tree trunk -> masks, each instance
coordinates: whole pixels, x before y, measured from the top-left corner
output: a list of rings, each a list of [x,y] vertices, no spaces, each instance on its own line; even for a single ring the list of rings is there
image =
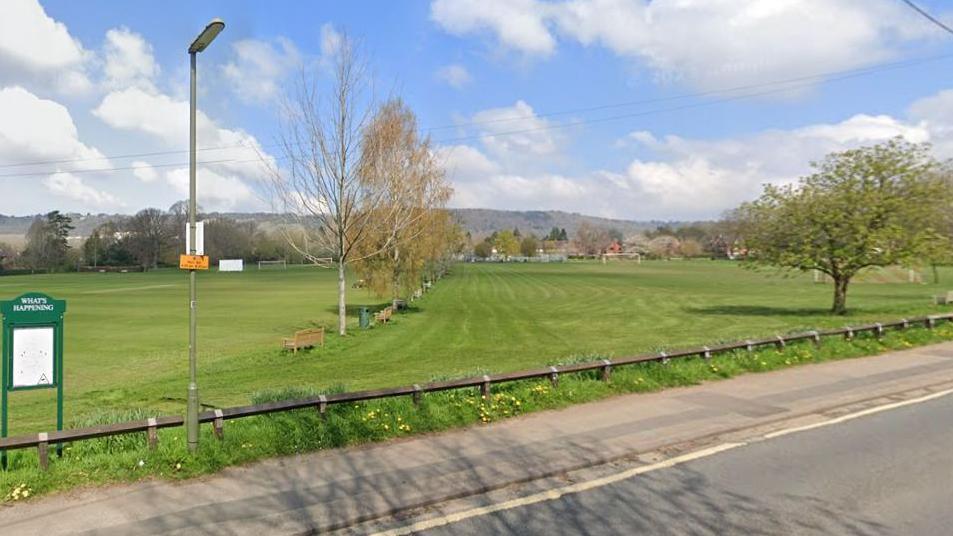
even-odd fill
[[[392,282],[392,306],[395,312],[397,308],[399,297],[399,273],[398,269],[399,257],[399,248],[394,247],[394,253],[393,257],[394,263],[394,268]]]
[[[346,334],[346,291],[345,268],[344,259],[339,257],[338,264],[338,330],[340,335],[343,336]]]
[[[940,283],[939,274],[938,268],[936,263],[932,263],[931,265],[933,276],[933,282],[934,284],[938,284]]]
[[[840,277],[834,277],[834,294],[833,305],[831,311],[833,314],[842,315],[846,314],[847,310],[846,305],[847,291],[850,279],[849,277],[838,276]]]

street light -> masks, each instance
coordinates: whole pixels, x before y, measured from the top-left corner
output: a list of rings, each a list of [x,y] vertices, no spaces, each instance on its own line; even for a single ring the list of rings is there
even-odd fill
[[[196,54],[205,50],[208,46],[224,28],[224,22],[217,18],[211,21],[189,46],[190,62],[190,158],[189,236],[190,240],[189,255],[196,255],[196,83]],[[197,312],[196,279],[195,269],[189,269],[190,300],[189,305],[189,378],[186,421],[188,449],[194,453],[198,447],[199,435],[199,401],[196,374]]]

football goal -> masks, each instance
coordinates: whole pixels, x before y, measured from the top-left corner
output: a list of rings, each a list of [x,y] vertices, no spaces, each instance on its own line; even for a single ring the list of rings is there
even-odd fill
[[[258,260],[258,270],[269,269],[287,269],[287,261],[283,259],[279,260]]]

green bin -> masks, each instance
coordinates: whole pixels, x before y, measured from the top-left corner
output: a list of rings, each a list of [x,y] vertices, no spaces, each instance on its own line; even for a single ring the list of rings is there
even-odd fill
[[[370,323],[370,315],[368,307],[361,307],[359,311],[359,325],[361,329],[365,329],[369,327]]]

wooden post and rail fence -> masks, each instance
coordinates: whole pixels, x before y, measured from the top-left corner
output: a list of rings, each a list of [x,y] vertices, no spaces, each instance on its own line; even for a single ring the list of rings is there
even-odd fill
[[[913,325],[921,325],[932,329],[939,321],[953,321],[953,313],[937,315],[821,331],[817,330],[753,340],[747,340],[717,345],[640,355],[609,360],[605,359],[591,362],[547,367],[523,371],[479,376],[391,388],[312,396],[305,398],[210,410],[199,414],[199,423],[212,423],[216,437],[223,438],[224,421],[272,413],[312,408],[324,416],[329,406],[395,397],[410,396],[416,405],[425,393],[468,388],[479,388],[483,396],[489,396],[492,385],[533,379],[547,379],[556,387],[560,375],[598,370],[603,381],[610,381],[612,368],[651,362],[667,362],[673,359],[697,357],[708,360],[715,354],[740,350],[753,351],[757,347],[774,346],[780,349],[793,342],[810,341],[819,345],[823,337],[843,337],[849,340],[859,333],[872,333],[879,338],[888,329],[905,329]],[[184,426],[184,416],[162,416],[141,420],[11,437],[0,439],[0,450],[38,448],[40,467],[47,468],[49,447],[70,442],[134,433],[146,433],[149,447],[155,449],[158,440],[157,429]]]

